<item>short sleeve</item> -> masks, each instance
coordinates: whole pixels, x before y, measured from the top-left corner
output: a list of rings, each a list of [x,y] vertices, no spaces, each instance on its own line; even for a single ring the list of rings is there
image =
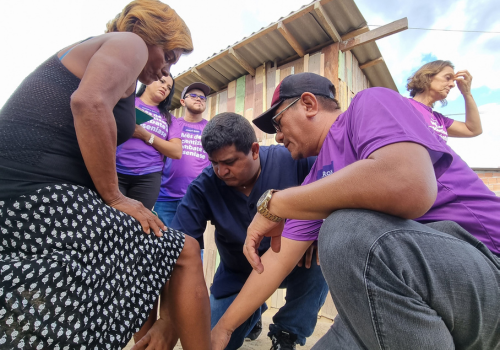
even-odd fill
[[[443,174],[449,167],[453,159],[451,152],[443,141],[428,130],[424,120],[406,99],[394,91],[384,88],[371,88],[358,93],[352,101],[347,113],[348,123],[348,132],[353,150],[356,154],[357,160],[366,159],[376,150],[390,144],[402,142],[412,142],[424,146],[428,151],[432,161],[437,178]]]
[[[438,112],[436,112],[434,111],[433,113],[436,118],[440,120],[441,124],[447,129],[452,125],[455,120],[447,117]]]
[[[179,122],[175,116],[171,115],[171,123],[169,126],[168,131],[167,140],[170,140],[176,138],[181,138],[181,126]]]
[[[286,221],[282,235],[282,237],[298,241],[302,241],[317,240],[319,233],[323,220],[298,220],[290,219]],[[307,162],[309,170],[309,174],[305,178],[300,186],[303,186],[315,181],[311,174],[311,169],[314,165],[317,157],[311,157],[307,158]]]
[[[210,220],[209,215],[209,209],[201,188],[192,183],[188,188],[178,207],[171,224],[171,228],[178,230],[194,238],[199,242],[201,249],[204,249],[204,244],[203,235],[208,221]]]
[[[283,232],[282,237],[298,241],[312,241],[317,240],[322,223],[323,225],[323,220],[287,220]]]

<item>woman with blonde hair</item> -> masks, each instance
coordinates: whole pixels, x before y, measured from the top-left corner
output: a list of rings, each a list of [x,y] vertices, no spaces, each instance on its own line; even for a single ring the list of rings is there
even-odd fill
[[[459,71],[455,74],[453,64],[449,61],[437,60],[424,65],[416,71],[414,75],[408,78],[407,89],[410,93],[412,105],[421,113],[428,126],[438,135],[446,141],[448,136],[455,137],[473,137],[481,134],[482,130],[479,112],[476,104],[471,93],[472,75],[466,70]],[[465,122],[458,121],[444,116],[440,113],[433,111],[434,104],[439,101],[446,106],[446,98],[453,87],[457,85],[464,98],[465,103],[466,115]]]
[[[169,229],[144,205],[120,193],[115,165],[116,147],[131,137],[135,128],[135,93],[137,80],[147,85],[167,75],[180,56],[193,50],[189,29],[173,9],[157,0],[137,0],[131,2],[109,25],[106,33],[66,47],[45,61],[22,82],[0,111],[0,292],[0,346],[11,349],[121,349],[143,325],[160,293],[163,301],[161,315],[169,315],[185,349],[210,349],[210,308],[202,270],[198,243],[180,232]],[[168,339],[165,317],[159,317],[149,332],[150,349],[160,345],[173,349],[173,340]]]

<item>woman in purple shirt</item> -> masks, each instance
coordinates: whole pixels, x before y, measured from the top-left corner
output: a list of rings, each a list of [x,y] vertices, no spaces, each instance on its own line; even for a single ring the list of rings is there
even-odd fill
[[[152,209],[160,191],[161,177],[164,161],[164,156],[174,159],[180,159],[182,155],[182,143],[180,137],[180,131],[177,125],[177,120],[168,112],[172,101],[174,85],[173,76],[165,76],[149,85],[142,85],[137,93],[135,103],[137,108],[154,118],[136,127],[132,137],[117,148],[116,163],[120,191],[126,196],[142,202],[146,208]]]
[[[427,63],[417,70],[415,74],[408,79],[407,89],[410,93],[412,105],[421,113],[429,127],[434,130],[437,135],[447,141],[448,136],[455,137],[474,137],[481,134],[482,130],[479,112],[476,104],[471,93],[471,87],[472,77],[467,70],[458,71],[455,75],[453,64],[449,61],[436,60],[432,62]],[[464,98],[466,110],[466,121],[462,122],[448,118],[439,113],[432,110],[436,102],[439,101],[446,106],[446,98],[453,87],[457,85]]]

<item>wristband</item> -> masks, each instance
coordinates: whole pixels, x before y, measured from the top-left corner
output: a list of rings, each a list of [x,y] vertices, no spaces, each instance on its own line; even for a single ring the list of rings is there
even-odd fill
[[[154,141],[155,135],[153,134],[151,134],[150,138],[147,142],[148,144],[152,146]]]

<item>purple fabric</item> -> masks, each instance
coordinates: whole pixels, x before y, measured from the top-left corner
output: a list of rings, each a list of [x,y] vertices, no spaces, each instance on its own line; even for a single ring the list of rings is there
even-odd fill
[[[438,194],[435,204],[425,215],[415,220],[423,223],[447,220],[455,221],[481,241],[496,254],[500,254],[500,198],[495,196],[458,155],[440,138],[433,132],[429,132],[426,123],[408,100],[392,90],[381,88],[371,88],[357,94],[347,111],[341,114],[332,126],[325,140],[315,163],[302,185],[308,184],[327,176],[359,160],[365,159],[376,150],[390,144],[400,142],[414,142],[426,147],[431,157],[438,184]],[[287,220],[282,236],[296,240],[316,240],[323,221]]]
[[[448,136],[447,130],[453,123],[455,119],[448,118],[441,114],[432,110],[433,109],[413,99],[409,99],[410,103],[421,113],[428,126],[438,135],[442,138],[447,142]]]
[[[206,167],[210,164],[207,153],[203,150],[201,143],[201,138],[202,132],[208,122],[207,120],[203,120],[197,123],[191,123],[186,121],[182,118],[178,118],[178,123],[181,135],[183,150],[182,158],[179,160],[173,160],[168,157],[163,170],[162,183],[157,201],[171,201],[180,199],[184,196],[189,185],[202,171]]]
[[[164,156],[152,146],[139,139],[132,137],[124,143],[117,147],[116,160],[116,167],[118,173],[129,175],[143,175],[161,171],[164,165],[163,158]],[[162,117],[157,107],[144,104],[137,96],[135,102],[135,106],[154,118],[153,119],[140,125],[147,130],[147,131],[164,140],[170,140],[176,138],[180,138],[181,131],[176,118],[171,116],[172,121],[170,127],[166,120]]]

